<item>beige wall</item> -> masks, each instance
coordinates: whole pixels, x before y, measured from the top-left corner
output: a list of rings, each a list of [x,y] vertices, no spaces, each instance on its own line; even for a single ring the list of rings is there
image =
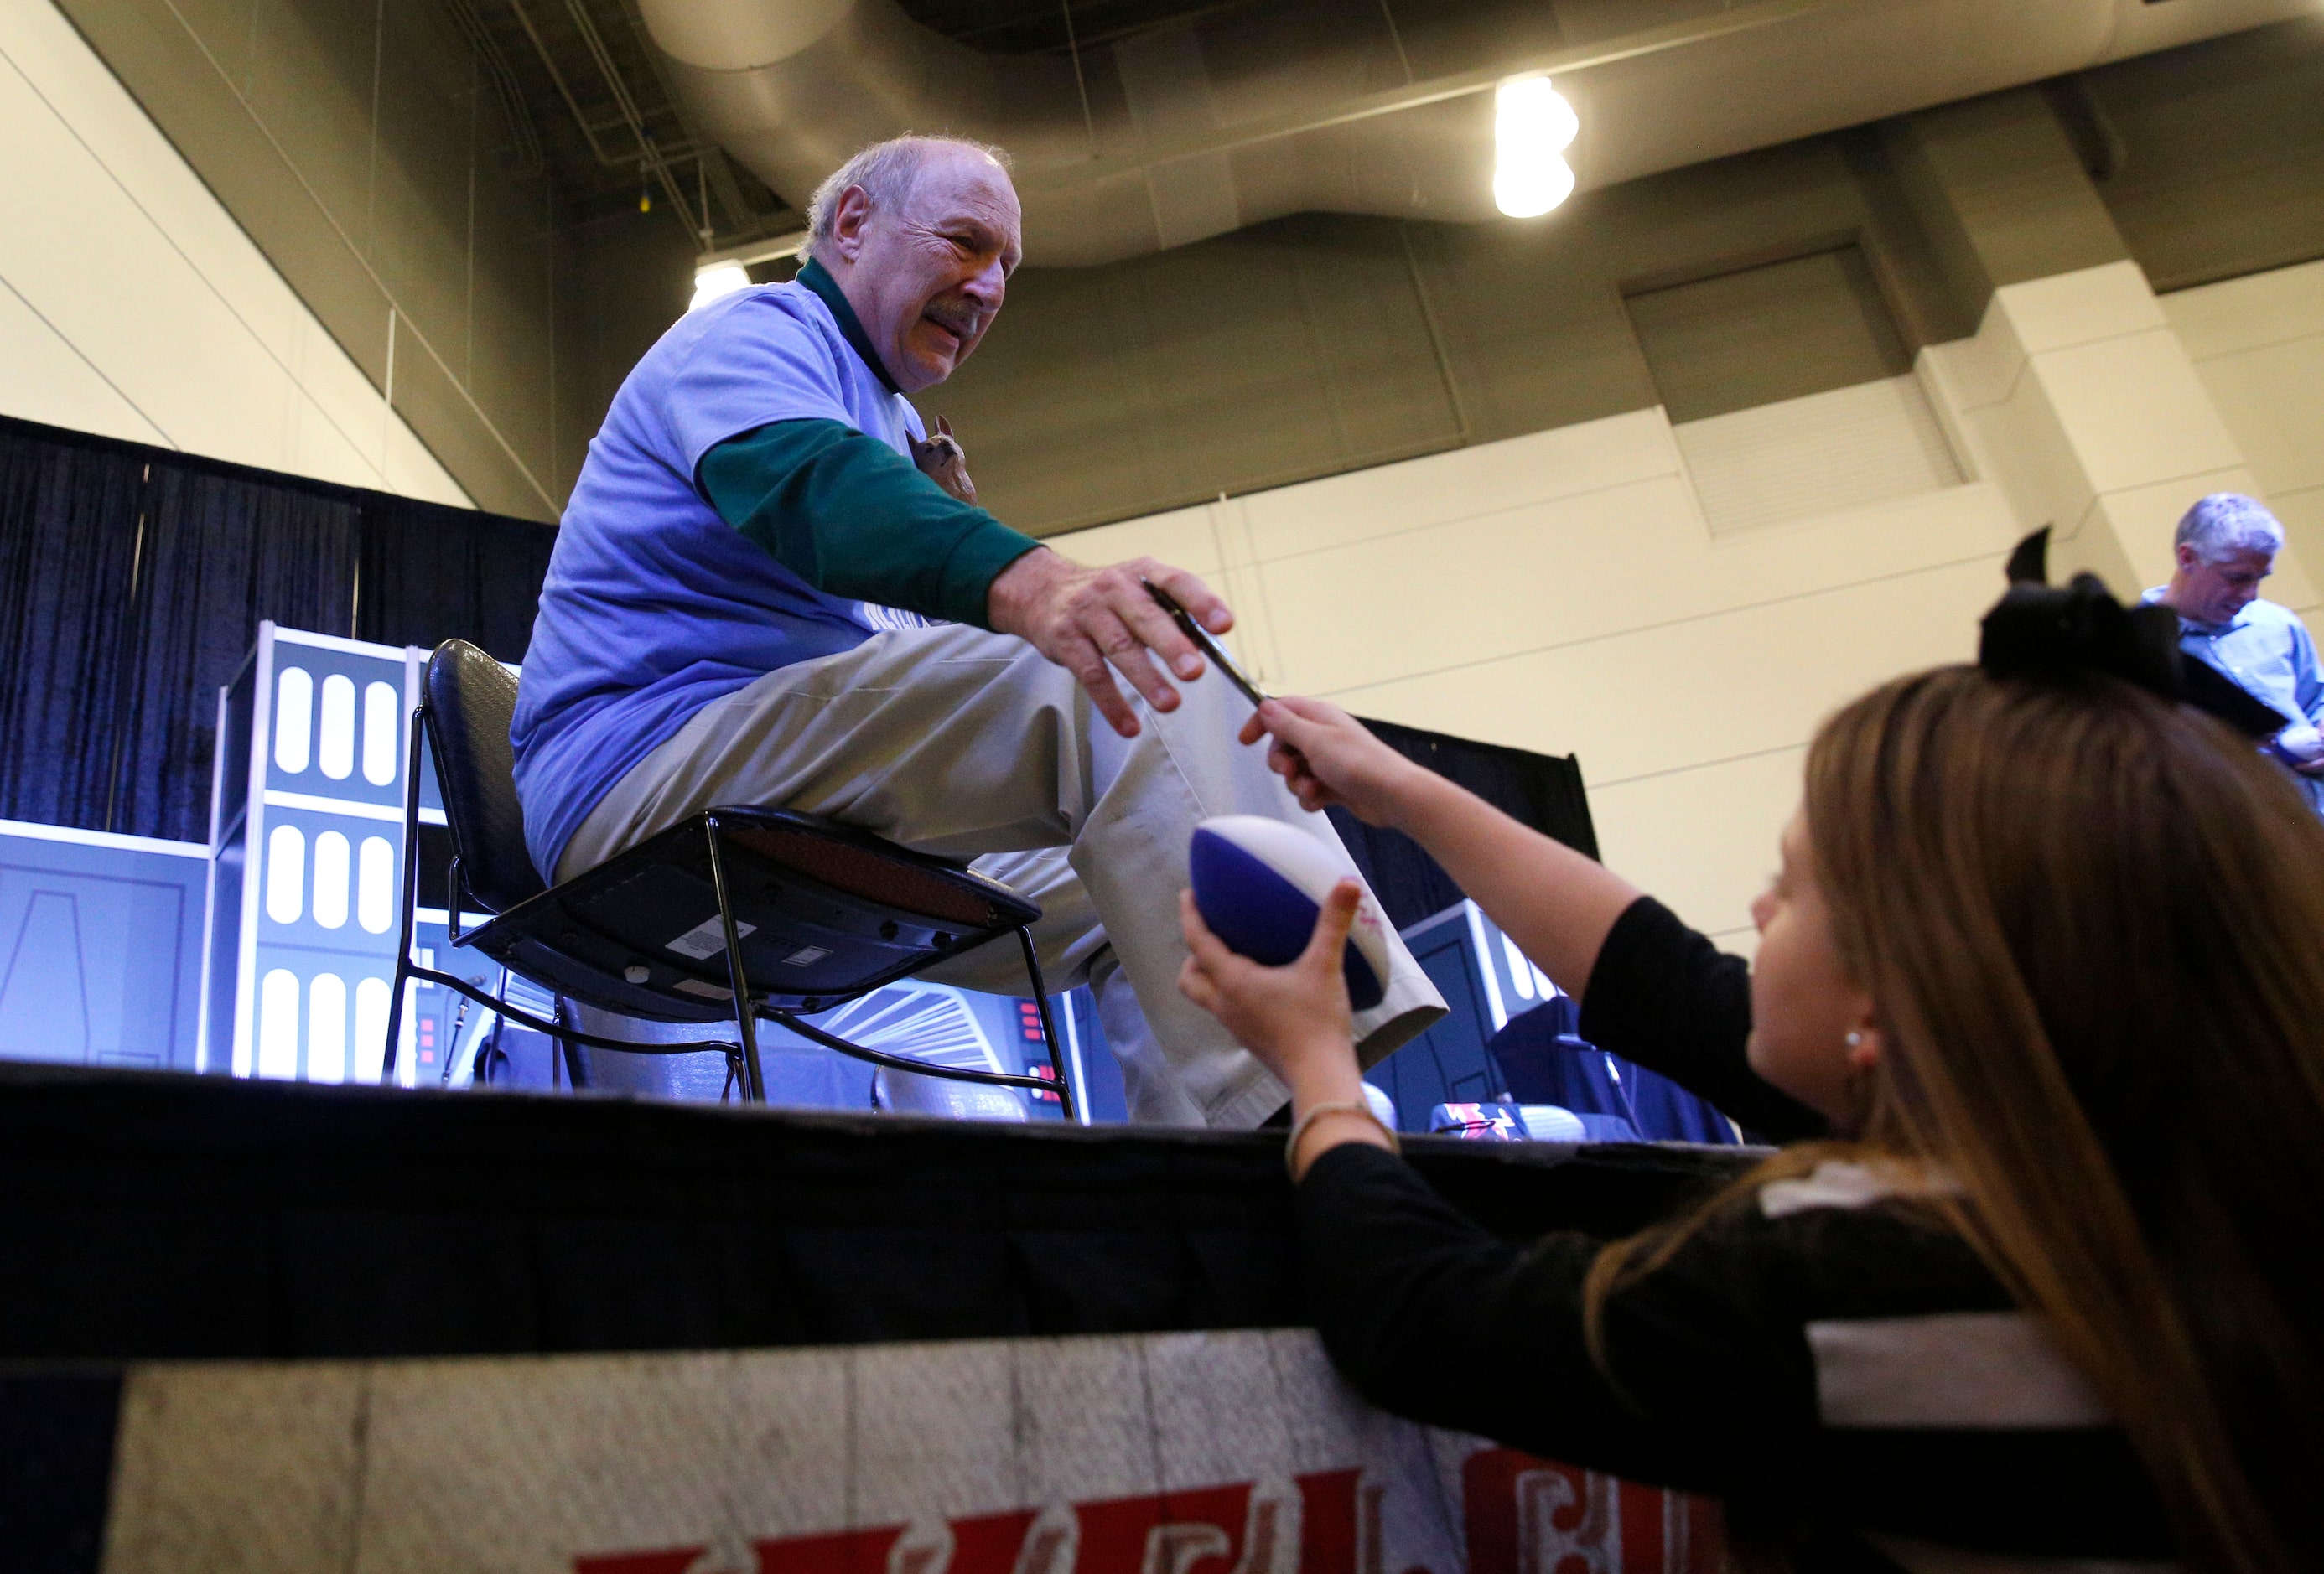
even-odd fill
[[[2136,264],[2123,262],[2001,290],[1976,338],[1927,352],[1923,364],[1970,466],[2003,483],[2024,526],[2053,526],[2052,568],[2059,575],[2088,567],[2124,591],[2161,584],[2172,572],[2173,528],[2189,503],[2207,492],[2263,490],[2183,344]],[[2284,603],[2306,612],[2317,600],[2300,552],[2282,558],[2271,591]]]
[[[917,400],[924,412],[947,414],[967,440],[985,500],[1010,523],[1040,535],[1165,508],[1651,408],[1663,400],[1625,295],[1850,244],[1862,255],[1908,355],[1921,345],[1969,332],[1984,299],[1982,278],[1948,276],[1881,138],[1868,132],[1817,138],[1587,194],[1539,222],[1452,226],[1309,214],[1105,268],[1025,270],[996,328],[961,375]],[[1723,361],[1718,387],[1686,391],[1690,401],[1728,410],[1763,403],[1799,369],[1775,358],[1738,356]],[[2010,101],[2067,179],[2088,188],[2037,97]],[[2102,235],[2098,253],[2051,253],[2047,271],[2124,254]]]
[[[549,330],[553,272],[546,184],[506,179],[493,153],[500,130],[447,7],[338,0],[57,0],[61,9],[380,394],[389,390],[390,318],[394,319],[393,404],[478,506],[503,512],[554,518],[554,365]],[[61,252],[67,229],[45,234]]]
[[[995,332],[958,379],[922,399],[964,431],[987,497],[1010,522],[1042,534],[1665,404],[1744,410],[1801,389],[1778,386],[1805,356],[1734,357],[1709,369],[1711,390],[1659,384],[1623,298],[1838,244],[1858,247],[1906,353],[1975,334],[1994,290],[2129,258],[2165,289],[2246,274],[2324,255],[2324,14],[2128,61],[2099,70],[1591,192],[1540,221],[1449,226],[1306,215],[1108,268],[1024,270]]]
[[[1977,336],[1923,351],[1914,374],[1673,428],[1658,407],[1067,535],[1056,544],[1087,561],[1148,552],[1215,575],[1242,618],[1232,643],[1275,687],[1330,696],[1361,714],[1580,759],[1605,859],[1733,949],[1750,949],[1748,905],[1771,868],[1776,834],[1795,801],[1804,743],[1831,708],[1894,674],[1974,656],[1977,619],[2002,590],[2001,560],[2023,530],[2054,524],[2059,569],[2093,564],[2126,593],[2167,573],[2170,524],[2196,495],[2225,486],[2261,489],[2196,366],[2135,263],[2119,262],[2001,288]],[[2324,403],[2324,376],[2286,350],[2283,394]],[[2281,562],[2276,594],[2301,608],[2317,599],[2297,549]],[[1707,450],[1720,456],[1716,477],[1688,461]]]
[[[0,413],[339,483],[463,505],[471,500],[405,423],[49,0],[0,0],[0,188],[9,216],[0,226]]]
[[[92,48],[304,302],[326,336],[380,395],[390,389],[390,322],[393,320],[392,406],[479,508],[541,520],[556,518],[619,378],[685,308],[696,242],[666,202],[587,217],[564,202],[549,177],[512,161],[510,121],[447,4],[418,0],[56,0]],[[70,219],[41,225],[27,240],[69,266],[78,239]]]
[[[2163,311],[2190,355],[2200,378],[2300,556],[2310,565],[2324,567],[2324,261],[2177,292],[2163,298]],[[2287,599],[2282,586],[2270,584],[2272,599]]]
[[[950,415],[969,442],[987,499],[1003,517],[1035,534],[1568,425],[1663,404],[1689,411],[1750,410],[1820,379],[1813,345],[1781,325],[1784,311],[1811,306],[1810,297],[1753,298],[1753,281],[1774,281],[1781,260],[1846,254],[1870,317],[1885,318],[1899,358],[1974,333],[1994,290],[2132,257],[2052,94],[2027,87],[1591,192],[1536,224],[1431,226],[1309,215],[1108,268],[1020,273],[1001,326],[960,377],[919,402]],[[1729,290],[1733,300],[1692,299],[1685,334],[1672,336],[1646,308],[1681,286]],[[2184,231],[2185,202],[2148,201]]]
[[[1976,616],[1999,586],[1998,564],[2017,531],[2009,502],[1991,483],[1975,482],[1713,535],[1671,427],[1657,408],[1060,538],[1060,548],[1092,561],[1148,551],[1217,575],[1243,619],[1233,642],[1273,686],[1327,695],[1363,714],[1581,759],[1604,858],[1730,943],[1748,940],[1748,903],[1770,868],[1775,833],[1795,795],[1801,748],[1822,713],[1893,671],[1969,656]],[[1783,441],[1812,442],[1813,409],[1794,412]]]
[[[1693,396],[1661,387],[1625,308],[1625,296],[1837,245],[1858,248],[1905,352],[1972,333],[1993,288],[2129,256],[2172,287],[2248,272],[2324,252],[2324,97],[2313,92],[2324,19],[2282,23],[2085,75],[1592,192],[1538,223],[1440,226],[1304,216],[1111,268],[1026,270],[1000,329],[960,379],[922,400],[966,431],[986,494],[1011,521],[1041,534],[1604,417]],[[481,507],[552,518],[620,377],[684,307],[693,242],[666,207],[580,218],[500,155],[507,127],[448,6],[424,0],[58,0],[374,390],[384,388],[389,315],[401,324],[393,407]],[[1711,403],[1744,410],[1780,396],[1788,361],[1741,359]],[[30,221],[17,242],[68,272],[82,248],[71,218]]]
[[[2159,290],[2171,291],[2324,257],[2324,6],[2313,14],[2101,68],[2063,86],[2057,99],[2069,122],[2080,129],[2101,196],[2135,258]]]

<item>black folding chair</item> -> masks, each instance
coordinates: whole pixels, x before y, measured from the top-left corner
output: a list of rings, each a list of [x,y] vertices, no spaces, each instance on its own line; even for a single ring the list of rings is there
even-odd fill
[[[1076,1111],[1028,926],[1041,916],[1038,906],[957,862],[907,851],[862,830],[782,809],[720,805],[695,815],[601,865],[551,888],[540,879],[527,853],[509,733],[518,681],[484,650],[456,639],[432,653],[411,730],[405,801],[401,939],[382,1077],[394,1078],[407,979],[420,979],[455,990],[518,1024],[556,1037],[572,1067],[575,1044],[630,1053],[721,1052],[747,1100],[766,1098],[754,1019],[762,1013],[807,1040],[872,1064],[921,1075],[1054,1092],[1070,1121]],[[1023,953],[1054,1079],[942,1065],[854,1045],[803,1019],[1014,932]],[[445,897],[450,938],[554,993],[618,1015],[673,1023],[733,1022],[739,1039],[648,1045],[596,1036],[528,1013],[454,975],[411,961],[418,898],[419,776],[423,737],[433,759],[452,849]],[[463,929],[464,912],[492,915],[482,926]]]

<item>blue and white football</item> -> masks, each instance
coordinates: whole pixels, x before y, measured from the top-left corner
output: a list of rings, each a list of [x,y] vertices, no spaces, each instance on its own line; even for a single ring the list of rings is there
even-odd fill
[[[1348,870],[1318,840],[1291,824],[1261,816],[1229,815],[1203,820],[1193,833],[1189,859],[1193,892],[1204,923],[1231,950],[1264,965],[1281,966],[1293,961],[1307,947],[1323,899]],[[1378,1005],[1384,997],[1390,956],[1385,920],[1369,891],[1360,904],[1343,955],[1343,970],[1351,1006],[1360,1011]]]

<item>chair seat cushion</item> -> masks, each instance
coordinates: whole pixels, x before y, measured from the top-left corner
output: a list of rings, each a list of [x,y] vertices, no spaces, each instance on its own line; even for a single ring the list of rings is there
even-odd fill
[[[1038,919],[1038,907],[957,863],[899,848],[862,830],[779,808],[718,807],[691,817],[593,870],[516,906],[462,940],[521,973],[603,1009],[658,1020],[709,1022],[732,1015],[730,980],[709,850],[708,825],[714,820],[751,989],[777,1008],[816,1010],[895,981]]]

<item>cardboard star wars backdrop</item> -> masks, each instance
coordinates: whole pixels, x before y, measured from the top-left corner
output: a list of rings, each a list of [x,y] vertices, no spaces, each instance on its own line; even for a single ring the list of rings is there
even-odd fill
[[[795,1351],[138,1367],[124,1390],[103,1566],[113,1574],[337,1569],[370,1574],[1714,1574],[1726,1566],[1715,1504],[1634,1485],[1385,1416],[1351,1395],[1305,1330],[846,1347]]]

